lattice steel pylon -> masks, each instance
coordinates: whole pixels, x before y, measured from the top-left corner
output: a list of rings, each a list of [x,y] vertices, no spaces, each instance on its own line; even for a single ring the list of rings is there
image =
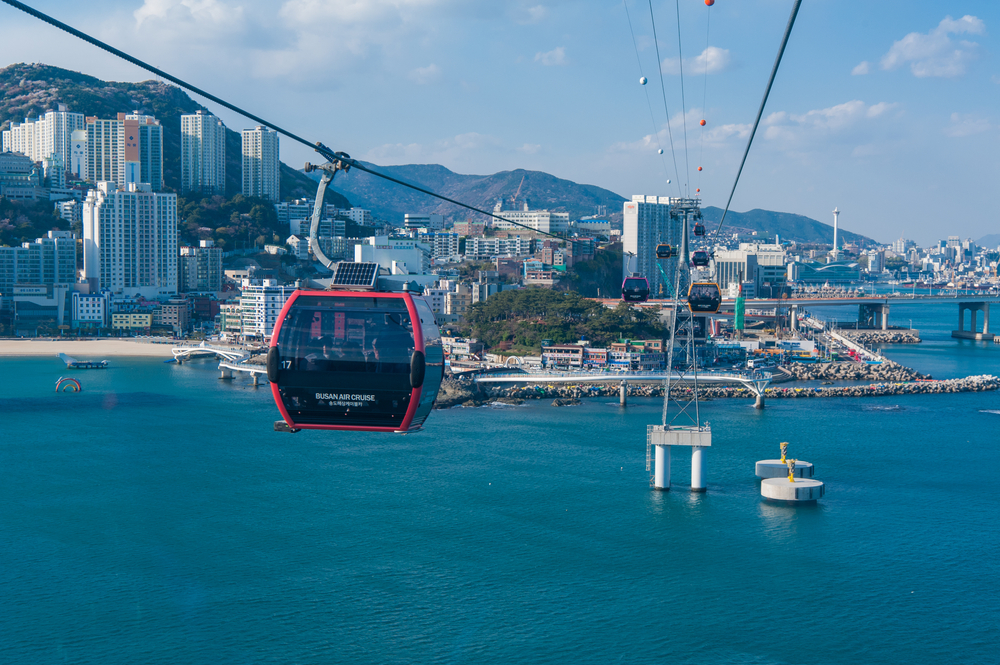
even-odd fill
[[[670,215],[680,220],[682,227],[681,240],[674,279],[666,280],[672,287],[673,312],[671,320],[661,424],[647,426],[647,471],[652,470],[652,449],[656,447],[655,474],[649,481],[654,488],[665,490],[670,488],[670,448],[678,445],[692,448],[692,491],[704,491],[704,478],[701,449],[711,445],[711,431],[709,423],[701,421],[698,388],[698,359],[696,339],[696,318],[687,305],[687,290],[693,280],[690,259],[690,233],[693,222],[702,218],[699,202],[695,199],[672,199]],[[679,390],[682,384],[691,385],[691,399],[684,399]],[[661,274],[665,272],[658,262]]]

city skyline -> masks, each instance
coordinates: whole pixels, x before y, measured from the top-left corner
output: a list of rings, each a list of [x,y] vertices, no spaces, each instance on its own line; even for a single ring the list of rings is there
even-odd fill
[[[666,134],[647,7],[633,3],[629,7],[655,120],[651,120],[622,3],[559,3],[517,2],[487,6],[439,1],[317,4],[298,0],[283,3],[151,0],[82,6],[52,1],[42,9],[80,28],[110,39],[118,46],[303,135],[377,164],[439,163],[458,172],[486,174],[521,167],[611,189],[627,197],[633,190],[666,193],[665,180],[674,168],[657,154],[655,134]],[[984,1],[932,3],[926,0],[904,4],[848,2],[814,2],[803,6],[733,208],[793,211],[825,221],[835,206],[843,210],[843,228],[867,232],[885,243],[904,232],[924,245],[940,234],[939,201],[945,197],[962,235],[977,238],[994,230],[991,184],[996,178],[997,116],[992,103],[1000,73],[990,55],[1000,7]],[[791,3],[781,0],[718,1],[711,9],[694,0],[680,7],[685,52],[690,169],[705,167],[690,185],[701,188],[705,205],[724,205]],[[6,7],[0,31],[0,63],[41,61],[116,80],[145,80],[150,75]],[[675,119],[680,110],[676,33],[672,3],[654,3],[668,105]],[[315,157],[308,149],[284,141],[282,158],[293,166]],[[248,126],[246,120],[207,104],[230,127]],[[204,62],[226,63],[225,67],[205,68]]]

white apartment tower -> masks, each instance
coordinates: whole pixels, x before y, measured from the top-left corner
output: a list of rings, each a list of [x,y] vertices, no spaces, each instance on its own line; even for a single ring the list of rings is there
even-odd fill
[[[623,225],[622,240],[624,253],[622,271],[623,278],[634,272],[646,277],[650,281],[651,297],[659,297],[662,285],[664,297],[672,296],[670,285],[665,284],[658,268],[655,254],[656,246],[661,243],[667,243],[676,248],[680,246],[682,233],[683,219],[679,217],[670,219],[670,197],[636,195],[623,204]],[[678,258],[671,258],[660,262],[669,279],[673,282]]]
[[[181,115],[181,184],[182,192],[192,191],[207,194],[225,195],[225,158],[226,128],[220,118],[200,110],[194,114]]]
[[[26,118],[24,123],[14,123],[9,130],[3,132],[2,148],[4,152],[18,152],[27,156],[36,162],[49,159],[55,154],[59,159],[61,164],[66,165],[70,164],[72,133],[85,127],[84,115],[77,113],[69,113],[62,104],[57,111],[48,110],[36,119]]]
[[[276,202],[280,201],[279,192],[279,142],[277,132],[261,125],[251,130],[242,130],[242,192],[244,196],[256,196]]]
[[[162,189],[163,165],[162,128],[154,117],[140,114],[136,111],[132,114],[119,113],[117,119],[99,119],[91,116],[86,119],[87,138],[85,146],[87,156],[85,165],[88,181],[95,182],[109,181],[116,183],[123,191],[129,183],[147,183],[154,192]]]
[[[83,208],[84,256],[84,274],[86,279],[113,293],[131,296],[138,294],[149,299],[176,294],[178,281],[177,198],[175,194],[154,193],[148,184],[130,183],[127,190],[119,190],[115,183],[105,181],[89,192]]]

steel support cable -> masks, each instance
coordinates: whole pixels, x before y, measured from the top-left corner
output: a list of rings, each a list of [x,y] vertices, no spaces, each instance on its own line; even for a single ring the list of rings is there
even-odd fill
[[[690,172],[688,152],[688,144],[686,120],[686,106],[683,69],[683,57],[680,20],[679,3],[680,0],[675,0],[677,24],[678,40],[678,61],[680,80],[680,85],[682,108],[682,121],[684,140],[685,171],[686,175],[685,181],[686,195],[690,198]]]
[[[461,207],[528,230],[572,243],[577,241],[547,232],[538,230],[439,194],[427,189],[374,170],[343,153],[336,152],[319,142],[312,142],[168,73],[66,24],[17,0],[0,0],[5,3],[51,25],[177,85],[273,130],[291,139],[315,150],[326,159],[330,161],[340,160],[351,167],[413,190]]]
[[[665,160],[662,154],[662,147],[656,127],[655,118],[647,87],[643,86],[648,108],[650,113],[651,123],[653,130],[652,134],[656,141],[659,152],[659,155],[665,174],[669,176]],[[644,78],[637,42],[627,6],[627,0],[623,0],[623,5],[625,9],[629,27],[639,68],[640,77]]]
[[[662,63],[658,47],[658,42],[656,34],[655,21],[652,6],[652,0],[649,0],[649,5],[655,50],[657,58],[657,68],[665,112],[672,159],[675,171],[675,178],[677,181],[678,191],[679,195],[683,193],[680,188],[679,175],[679,171],[677,166],[676,153],[674,149],[670,119],[665,93],[665,88],[663,80]]]
[[[793,6],[765,91],[745,150],[725,208],[720,222],[713,235],[713,241],[717,239],[723,225],[742,172],[769,95],[799,9],[801,4],[801,0],[794,0]]]

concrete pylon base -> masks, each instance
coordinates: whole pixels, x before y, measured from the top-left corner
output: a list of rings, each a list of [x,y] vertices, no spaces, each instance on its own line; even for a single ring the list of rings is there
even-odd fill
[[[761,460],[756,462],[755,472],[758,477],[763,479],[770,478],[787,478],[788,474],[788,469],[786,464],[779,459],[771,459],[767,460]],[[812,463],[796,460],[794,474],[796,478],[812,478],[814,475],[814,466]]]
[[[825,493],[825,486],[823,482],[817,480],[796,478],[794,482],[789,482],[787,478],[771,478],[762,480],[761,487],[761,495],[765,498],[776,501],[791,503],[802,503],[815,501],[823,497]]]

